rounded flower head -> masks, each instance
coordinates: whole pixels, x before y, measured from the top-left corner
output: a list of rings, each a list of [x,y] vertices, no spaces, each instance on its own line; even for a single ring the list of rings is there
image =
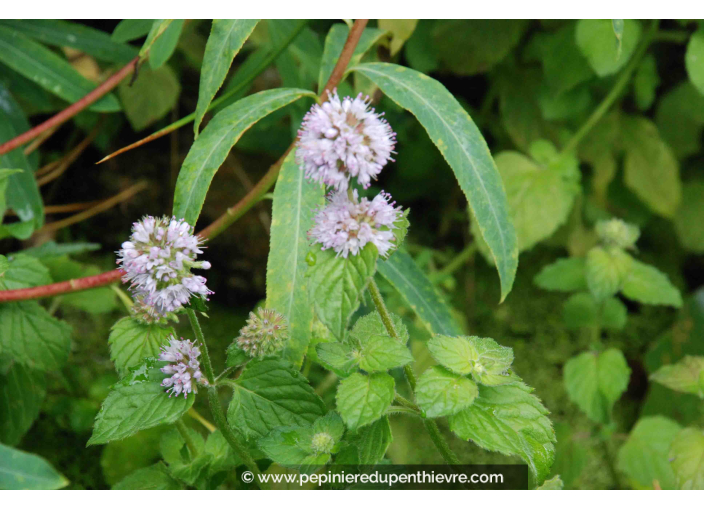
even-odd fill
[[[130,287],[136,300],[143,306],[149,307],[149,313],[162,317],[176,311],[189,302],[192,295],[206,296],[212,293],[206,286],[206,278],[191,273],[192,268],[210,269],[210,263],[206,261],[196,262],[197,256],[203,253],[201,249],[202,239],[192,234],[192,227],[184,221],[166,217],[160,218],[147,216],[140,221],[134,223],[130,240],[122,244],[122,249],[117,252],[119,257],[117,262],[125,273],[122,281],[131,283]]]
[[[194,346],[190,340],[178,340],[171,336],[169,346],[162,346],[159,360],[171,362],[161,369],[161,371],[169,376],[164,379],[161,385],[168,388],[167,392],[172,396],[177,396],[181,394],[186,398],[190,392],[197,392],[196,382],[207,386],[208,382],[201,372],[198,358],[200,354],[199,348]]]
[[[347,189],[349,179],[355,176],[360,185],[367,188],[390,159],[395,143],[395,134],[388,123],[368,105],[368,98],[363,99],[361,94],[354,99],[347,97],[341,101],[335,90],[329,100],[321,105],[314,105],[304,118],[299,134],[298,148],[296,154],[298,163],[305,169],[306,178],[342,190]]]
[[[383,191],[370,201],[366,198],[359,199],[355,189],[350,200],[346,191],[339,191],[332,194],[328,203],[323,209],[318,212],[314,220],[314,227],[309,231],[308,236],[318,243],[322,243],[322,251],[332,247],[335,252],[345,258],[351,253],[355,256],[369,242],[373,243],[381,256],[385,256],[394,246],[392,242],[395,238],[392,231],[394,224],[401,216],[401,207],[394,207],[395,202],[391,202],[391,196]]]
[[[335,445],[335,440],[332,435],[326,432],[319,432],[314,434],[311,441],[311,447],[313,451],[319,454],[326,454],[330,453]]]
[[[239,348],[253,358],[262,358],[268,355],[273,355],[284,347],[284,344],[288,337],[288,328],[285,317],[273,310],[259,308],[256,314],[251,311],[246,325],[240,330],[240,334],[235,340]]]
[[[616,218],[597,222],[595,229],[601,241],[607,245],[617,246],[626,249],[634,249],[637,241],[640,235],[640,229],[636,226],[625,222]]]

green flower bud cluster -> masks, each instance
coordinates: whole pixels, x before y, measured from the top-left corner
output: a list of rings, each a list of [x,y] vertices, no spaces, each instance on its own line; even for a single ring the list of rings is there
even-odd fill
[[[640,230],[637,226],[624,222],[623,220],[614,218],[609,220],[599,221],[596,225],[595,229],[602,243],[607,246],[614,246],[625,249],[634,249],[637,241],[640,235]]]
[[[246,325],[240,330],[240,334],[235,340],[239,348],[253,358],[261,358],[272,355],[283,349],[285,342],[288,338],[288,326],[285,317],[274,310],[259,308],[256,313],[250,312],[249,318]]]

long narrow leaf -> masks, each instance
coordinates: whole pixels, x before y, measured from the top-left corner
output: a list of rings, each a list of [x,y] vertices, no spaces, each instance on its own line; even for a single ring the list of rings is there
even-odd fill
[[[194,126],[194,133],[197,138],[202,120],[213,98],[224,82],[233,60],[260,20],[221,20],[215,19],[212,24],[211,32],[206,45],[201,71],[198,101]]]
[[[468,114],[446,88],[439,82],[414,70],[393,64],[379,63],[357,65],[353,70],[360,73],[376,83],[387,96],[402,107],[414,114],[452,168],[459,183],[468,200],[483,236],[492,252],[501,279],[501,301],[505,298],[512,288],[518,263],[518,248],[515,230],[509,214],[506,195],[501,178],[484,138]]]
[[[173,213],[176,217],[185,219],[189,224],[194,225],[199,216],[209,187],[213,177],[231,149],[245,131],[260,119],[282,107],[304,96],[314,96],[312,92],[300,89],[274,89],[261,92],[247,97],[222,110],[212,119],[192,146],[181,168],[176,184]]]

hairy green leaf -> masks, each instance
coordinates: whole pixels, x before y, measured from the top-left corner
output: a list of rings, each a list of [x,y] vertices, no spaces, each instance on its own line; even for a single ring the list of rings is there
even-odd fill
[[[353,442],[357,445],[358,455],[358,460],[360,465],[373,465],[378,463],[383,459],[386,452],[393,440],[392,431],[388,416],[385,416],[371,424],[357,430],[357,434]]]
[[[435,335],[428,341],[427,346],[434,358],[445,367],[454,372],[461,375],[471,374],[476,381],[482,384],[491,386],[509,383],[515,381],[515,377],[508,372],[514,358],[512,349],[500,345],[491,338],[469,337],[452,337],[441,335]]]
[[[478,389],[476,384],[466,377],[457,375],[442,367],[435,366],[430,368],[423,373],[418,380],[416,388],[416,396],[417,402],[427,417],[432,418],[451,415],[463,410],[471,405],[478,394]]]
[[[340,340],[344,338],[346,328],[351,316],[358,308],[363,293],[376,270],[378,253],[376,248],[372,243],[368,243],[357,255],[350,255],[346,257],[336,256],[333,250],[321,251],[317,253],[315,265],[308,270],[309,277],[308,284],[310,291],[310,298],[313,303],[315,312],[319,320]]]
[[[621,288],[626,277],[629,273],[634,265],[635,261],[621,249],[617,247],[611,247],[603,248],[599,246],[593,248],[588,252],[586,262],[586,275],[587,285],[591,293],[597,301],[601,301],[616,294]]]
[[[327,411],[321,399],[316,395],[306,379],[287,361],[279,359],[263,359],[249,362],[241,375],[232,385],[233,395],[227,414],[229,425],[248,439],[257,439],[264,436],[277,427],[284,426],[304,426],[312,423]]]
[[[168,469],[161,461],[154,465],[136,470],[124,478],[112,487],[113,490],[177,490],[182,489],[181,484],[173,478]]]
[[[29,429],[39,414],[42,403],[46,394],[46,385],[43,373],[29,369],[14,362],[6,373],[0,372],[0,407],[3,411],[0,415],[0,442],[9,445],[16,445]]]
[[[554,459],[555,451],[554,447],[555,437],[551,422],[547,417],[548,412],[537,397],[531,394],[532,389],[522,383],[515,383],[496,387],[479,386],[479,394],[470,407],[450,417],[449,421],[451,430],[462,439],[471,440],[482,448],[492,451],[497,451],[506,455],[518,455],[527,463],[540,485],[550,473],[550,467]]]
[[[618,298],[612,297],[607,298],[601,302],[597,302],[591,294],[582,291],[571,296],[563,303],[563,319],[567,327],[573,329],[585,327],[595,326],[619,330],[625,326],[627,319],[627,310],[625,306]]]
[[[377,373],[365,375],[360,373],[356,373],[340,382],[338,387],[336,399],[338,411],[349,428],[353,430],[373,422],[381,418],[394,399],[394,389],[395,385],[393,377],[385,373]]]
[[[161,346],[166,345],[170,336],[174,335],[173,327],[156,324],[144,324],[131,317],[123,317],[112,326],[108,341],[110,348],[110,355],[118,371],[123,373],[128,369],[140,364],[144,357],[159,357]]]
[[[413,361],[413,358],[410,351],[406,345],[387,335],[372,335],[363,343],[358,362],[361,369],[370,372],[384,372],[393,368],[403,366]]]
[[[195,393],[189,393],[186,399],[181,396],[171,398],[161,383],[165,376],[159,369],[168,363],[148,358],[138,367],[134,368],[117,383],[102,404],[101,409],[96,418],[92,436],[87,445],[101,444],[129,437],[140,430],[175,422],[192,406],[195,399]]]

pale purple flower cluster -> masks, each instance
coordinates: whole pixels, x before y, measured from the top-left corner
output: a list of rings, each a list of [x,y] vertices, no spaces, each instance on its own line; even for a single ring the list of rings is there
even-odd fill
[[[203,253],[201,249],[202,239],[192,234],[192,227],[184,221],[166,217],[160,218],[147,216],[139,222],[134,223],[132,235],[129,241],[123,243],[122,249],[117,252],[119,257],[117,261],[124,273],[123,282],[132,282],[130,287],[136,299],[144,305],[152,307],[155,313],[162,317],[179,310],[184,305],[189,303],[191,295],[207,296],[212,293],[206,286],[206,278],[190,273],[193,268],[208,269],[212,266],[206,261],[196,262],[197,256]]]
[[[299,134],[298,148],[296,155],[298,163],[305,169],[306,178],[342,190],[347,189],[349,179],[354,176],[364,189],[370,186],[371,180],[376,178],[390,158],[395,142],[395,134],[388,123],[369,106],[369,98],[362,99],[362,94],[353,99],[348,97],[341,100],[335,90],[329,100],[321,105],[314,105],[304,118]]]
[[[186,398],[190,392],[197,392],[196,382],[207,386],[208,382],[201,372],[198,358],[200,354],[199,348],[193,345],[193,342],[189,340],[178,340],[171,336],[169,345],[160,347],[162,351],[159,357],[159,360],[171,362],[160,370],[169,376],[162,381],[161,385],[168,388],[167,392],[172,396],[177,396],[181,394]]]
[[[380,255],[385,256],[394,246],[391,242],[395,239],[392,231],[394,224],[401,216],[401,207],[394,207],[395,202],[391,202],[391,196],[383,191],[370,201],[366,198],[359,199],[358,193],[355,189],[349,198],[347,191],[337,191],[332,194],[326,206],[316,214],[314,227],[309,231],[309,236],[322,245],[322,250],[332,248],[339,255],[345,258],[350,254],[355,255],[369,242],[373,243],[377,248]]]

